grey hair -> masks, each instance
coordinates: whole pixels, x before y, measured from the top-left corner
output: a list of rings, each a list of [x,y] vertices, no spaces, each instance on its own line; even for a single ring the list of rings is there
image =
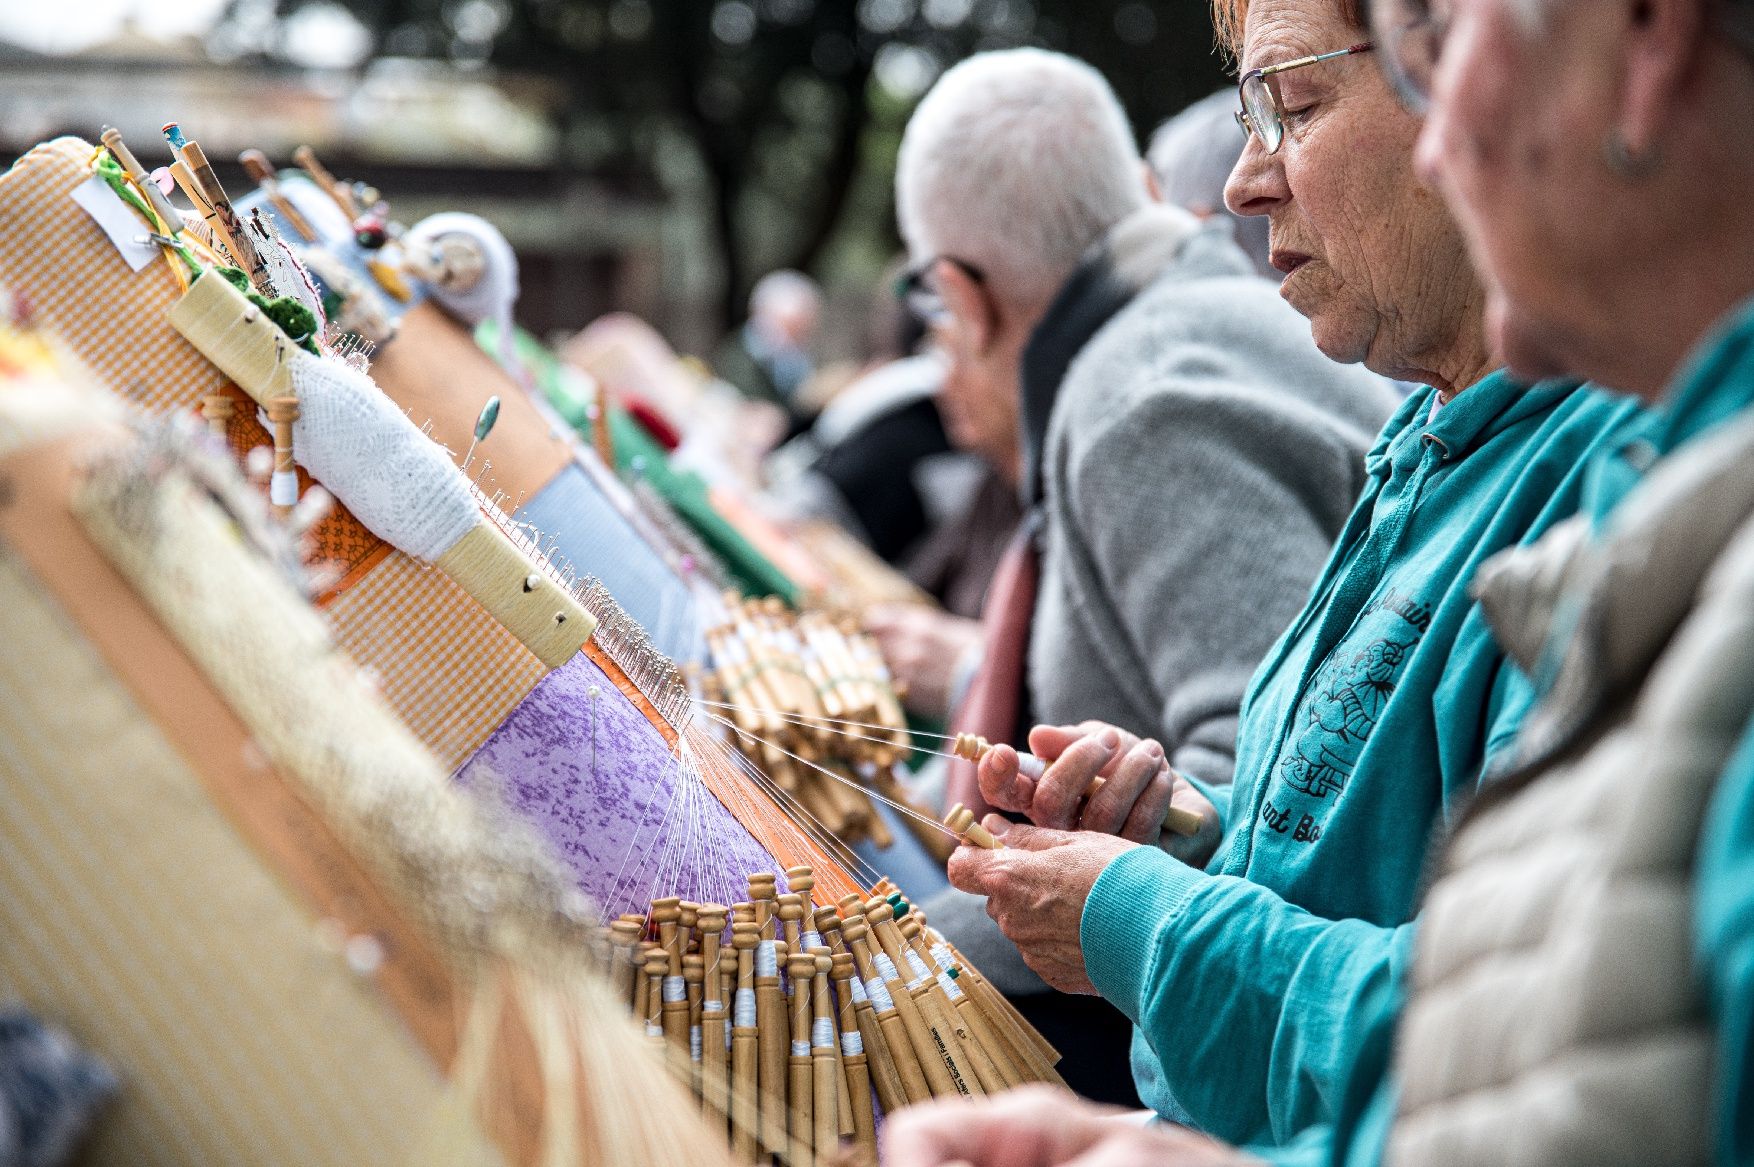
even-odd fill
[[[905,131],[897,165],[896,196],[899,225],[915,263],[934,256],[955,258],[980,269],[993,293],[1014,304],[1046,304],[1077,265],[1085,250],[1118,222],[1148,203],[1143,163],[1130,127],[1112,88],[1093,68],[1068,56],[1036,49],[1015,49],[974,55],[946,72],[916,109]]]
[[[814,308],[820,305],[821,294],[817,284],[807,276],[794,270],[787,269],[770,272],[757,281],[750,294],[749,307],[751,316],[763,316],[774,310],[782,310],[793,305],[801,305]]]
[[[1222,216],[1230,220],[1237,240],[1263,275],[1279,276],[1269,263],[1269,225],[1265,216],[1239,217],[1228,212],[1224,196],[1225,187],[1246,142],[1233,117],[1240,101],[1235,87],[1227,87],[1191,105],[1159,126],[1151,138],[1145,155],[1167,203],[1180,206],[1202,217]]]

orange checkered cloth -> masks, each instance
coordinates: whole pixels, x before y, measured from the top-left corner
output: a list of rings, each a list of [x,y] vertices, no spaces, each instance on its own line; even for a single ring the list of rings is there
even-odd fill
[[[94,146],[76,138],[63,138],[34,148],[0,178],[0,283],[24,298],[37,315],[104,384],[137,406],[155,413],[197,408],[203,397],[223,392],[239,402],[228,436],[238,453],[272,443],[251,402],[171,326],[166,315],[183,289],[170,265],[156,262],[135,273],[70,193],[91,175]],[[388,702],[443,763],[454,769],[477,748],[547,671],[519,641],[442,573],[419,563],[379,540],[338,506],[314,531],[315,558],[339,564],[344,577],[325,602],[341,646],[378,676]]]

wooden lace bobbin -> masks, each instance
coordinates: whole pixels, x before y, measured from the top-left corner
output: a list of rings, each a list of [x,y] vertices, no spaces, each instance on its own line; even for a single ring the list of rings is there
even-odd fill
[[[783,955],[786,960],[803,952],[802,939],[802,923],[804,916],[804,897],[790,892],[777,897],[777,913],[783,933]],[[796,986],[788,987],[788,996]]]
[[[272,297],[278,294],[268,276],[266,264],[237,215],[229,199],[200,146],[190,139],[180,150],[181,159],[187,166],[211,211],[205,218],[249,277],[252,287],[264,296]]]
[[[165,229],[165,233],[174,238],[182,232],[185,226],[183,218],[138,161],[117,130],[106,126],[99,137],[134,184],[142,193]]]
[[[983,1042],[990,1033],[992,1040],[987,1047],[997,1060],[1003,1055],[1008,1061],[1011,1072],[1021,1081],[1058,1082],[1058,1078],[1041,1045],[1032,1039],[1033,1030],[1010,1005],[984,982],[978,980],[967,966],[951,958],[947,969],[940,965],[963,995],[957,1006],[984,1023]]]
[[[974,846],[990,850],[1003,849],[1004,845],[983,826],[975,820],[973,812],[957,802],[943,818],[946,828]]]
[[[760,936],[755,949],[755,988],[759,1039],[761,1142],[768,1147],[783,1147],[787,1136],[785,1100],[786,1094],[787,1022],[779,976],[779,946],[775,939],[774,899],[775,895],[775,877],[767,872],[749,876],[750,895]]]
[[[731,1036],[723,976],[721,942],[728,912],[722,905],[704,904],[699,909],[698,921],[701,940],[704,997],[700,1014],[700,1095],[705,1113],[721,1120],[728,1114],[728,1061]]]
[[[1054,1067],[1062,1059],[1059,1051],[1049,1043],[1003,994],[961,955],[954,945],[945,943],[960,970],[965,992],[970,992],[989,1004],[989,1016],[1002,1018],[1014,1048],[1033,1050],[1028,1059],[1037,1080],[1060,1085],[1064,1084]]]
[[[951,1008],[975,1038],[975,1045],[986,1058],[985,1063],[977,1061],[977,1073],[984,1065],[996,1078],[996,1084],[983,1083],[990,1092],[1017,1087],[1031,1078],[1018,1064],[1015,1053],[987,1019],[984,1008],[959,985],[951,970],[955,966],[945,967],[927,946],[920,918],[911,910],[898,921],[898,929],[904,941],[935,978]]]
[[[296,164],[310,177],[317,187],[334,200],[350,222],[358,218],[361,212],[349,189],[325,168],[308,145],[302,145],[294,150],[293,157]]]
[[[787,963],[788,974],[797,989],[792,996],[788,1090],[788,1125],[794,1163],[812,1164],[816,1150],[830,1150],[833,1146],[819,1148],[815,1142],[813,1065],[811,1056],[813,1012],[811,985],[814,977],[815,959],[807,954],[792,954]]]
[[[265,154],[256,149],[246,149],[239,154],[239,161],[249,178],[262,190],[283,221],[306,242],[317,242],[317,232],[291,202],[286,199],[280,190],[275,169]]]
[[[236,412],[235,402],[229,397],[223,394],[212,394],[202,398],[201,413],[211,433],[223,441],[228,438],[229,425]]]
[[[696,1099],[702,1097],[704,1042],[703,1024],[701,1018],[704,995],[704,957],[697,953],[688,953],[683,959],[683,972],[689,1021],[688,1076],[689,1085]]]
[[[912,972],[906,947],[894,922],[893,908],[886,899],[874,898],[865,904],[865,919],[898,976],[902,994],[891,988],[892,995],[905,995],[911,1003],[932,1046],[937,1052],[955,1093],[980,1097],[985,1091],[955,1024],[946,1014],[933,994],[936,987],[924,970]],[[910,969],[911,975],[902,973],[901,969]]]
[[[827,947],[816,946],[807,953],[814,966],[813,976],[809,982],[812,1005],[812,1023],[810,1044],[813,1084],[814,1143],[820,1153],[826,1153],[837,1147],[841,1134],[841,1116],[842,1098],[847,1092],[839,1059],[839,1045],[835,1013],[829,985],[832,957]]]
[[[865,1060],[866,1071],[877,1092],[879,1102],[887,1114],[907,1105],[908,1098],[891,1052],[880,1028],[870,999],[843,935],[841,921],[835,910],[824,908],[817,915],[818,928],[836,957],[846,956],[848,974],[847,985],[851,995],[851,1005]],[[858,1104],[856,1096],[852,1101],[855,1108]]]
[[[293,428],[299,416],[299,402],[295,396],[275,396],[267,402],[266,411],[274,433],[274,469],[270,484],[270,500],[276,514],[284,519],[290,515],[298,500],[298,486],[293,444]]]
[[[835,1078],[837,1085],[837,1112],[839,1116],[839,1135],[850,1138],[854,1133],[851,1114],[851,1101],[842,1056],[842,1044],[837,1037],[832,1050],[835,1061]],[[812,955],[819,955],[816,949],[821,948],[821,955],[832,958],[835,951],[822,931],[825,920],[838,927],[838,918],[833,909],[824,907],[806,915],[805,949]],[[838,1015],[831,1013],[838,1027]]]
[[[624,1001],[632,1001],[638,945],[643,931],[642,925],[623,919],[619,919],[610,924],[609,937],[611,948],[610,968],[612,981],[620,998]]]
[[[935,1096],[934,1081],[941,1081],[946,1095],[956,1090],[915,1012],[911,1025],[904,1016],[891,988],[892,983],[905,995],[898,982],[885,976],[868,945],[869,928],[862,915],[843,915],[841,932],[851,951],[886,1046],[890,1052],[908,1104],[926,1101]],[[896,1109],[885,1102],[886,1113]],[[933,1066],[935,1073],[928,1072],[927,1066]]]
[[[686,1064],[689,1045],[689,1017],[683,966],[683,936],[680,924],[680,898],[668,897],[652,901],[651,918],[658,926],[659,943],[666,958],[666,973],[662,986],[661,1028],[674,1053],[680,1054],[680,1061]]]
[[[729,1111],[730,1130],[733,1149],[740,1163],[754,1162],[760,1126],[759,1036],[754,969],[755,950],[759,940],[759,926],[740,922],[732,925],[732,944],[737,960],[737,980],[732,1012],[731,1061],[732,1090]]]
[[[848,622],[856,658],[871,671],[879,724],[888,725],[892,751],[884,760],[884,764],[889,764],[906,756],[912,744],[906,714],[902,707],[898,690],[882,658],[881,650],[873,637],[854,622]]]
[[[831,959],[830,976],[834,983],[838,1005],[843,1069],[849,1094],[854,1140],[872,1156],[876,1153],[875,1116],[872,1104],[872,1085],[864,1027],[858,1015],[855,993],[852,987],[855,983],[855,961],[849,952],[836,952]]]
[[[984,737],[963,732],[955,738],[952,749],[954,755],[977,765],[993,747]],[[1172,806],[1166,812],[1162,829],[1176,835],[1190,837],[1199,831],[1201,824],[1200,816],[1184,809]],[[1045,772],[1047,763],[1029,752],[1017,751],[1019,772],[1032,779],[1040,779]],[[1106,783],[1106,779],[1100,776],[1092,779],[1082,795],[1086,799],[1095,795]]]
[[[651,1044],[661,1047],[667,1046],[663,1025],[664,985],[669,964],[668,957],[662,948],[655,946],[645,954],[646,1008],[644,1019],[646,1036]]]

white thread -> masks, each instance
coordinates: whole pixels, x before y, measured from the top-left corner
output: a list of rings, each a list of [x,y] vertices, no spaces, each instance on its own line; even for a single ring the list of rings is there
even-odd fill
[[[733,1009],[733,1023],[736,1028],[750,1029],[756,1027],[758,1013],[755,993],[752,988],[738,988],[735,998]]]
[[[942,969],[946,971],[955,966],[955,961],[947,945],[941,942],[930,945],[930,950],[935,962]]]
[[[763,940],[757,943],[755,951],[755,975],[759,977],[778,977],[777,942],[770,940]]]
[[[849,979],[852,997],[855,1003],[867,1003],[869,999],[862,981],[855,976]]]
[[[690,1048],[691,1060],[695,1062],[701,1062],[703,1057],[702,1028],[698,1025],[692,1025],[690,1031]]]
[[[677,975],[670,975],[663,978],[662,987],[662,999],[665,1004],[686,1002],[686,983],[684,977]]]
[[[826,1017],[813,1018],[811,1048],[820,1048],[827,1047],[832,1049],[835,1043],[834,1026],[832,1020]]]
[[[725,1048],[728,1050],[732,1047],[733,1031],[733,1027],[731,1019],[727,1018],[723,1024],[724,1028],[724,1032],[723,1036]],[[751,1020],[751,1027],[755,1023]]]
[[[702,1006],[703,1013],[722,1011],[724,1007],[724,1003],[716,998],[715,999],[703,1001]]]
[[[905,959],[914,978],[929,977],[931,974],[925,963],[916,951],[910,947],[903,949]]]
[[[866,991],[875,1011],[880,1014],[893,1010],[895,1006],[884,982],[879,977],[872,977],[865,984]]]
[[[663,1037],[663,1030],[661,1025],[648,1021],[645,1028],[646,1035],[649,1037]]]
[[[937,981],[953,1004],[963,996],[962,991],[951,976],[946,971],[937,973]]]
[[[821,934],[813,929],[804,931],[803,936],[803,948],[807,952],[811,949],[825,946]]]
[[[270,481],[270,503],[279,506],[295,506],[298,501],[297,474],[292,471],[274,471]]]
[[[885,982],[893,980],[898,981],[902,980],[891,958],[885,953],[880,952],[873,955],[873,959],[879,974]]]
[[[791,1053],[793,1057],[809,1057],[811,1048],[809,1042],[794,1040],[791,1043]]]
[[[843,1056],[850,1057],[864,1054],[864,1049],[861,1033],[855,1030],[844,1032],[840,1035],[840,1043]]]

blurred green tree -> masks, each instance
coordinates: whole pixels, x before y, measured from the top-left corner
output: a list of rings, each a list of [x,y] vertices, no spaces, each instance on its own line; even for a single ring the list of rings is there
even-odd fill
[[[1067,51],[1091,62],[1109,76],[1142,136],[1163,118],[1223,83],[1205,4],[1193,0],[647,0],[231,0],[228,21],[286,20],[311,5],[341,5],[371,34],[371,56],[434,58],[546,76],[563,86],[568,164],[637,176],[663,171],[667,154],[681,147],[704,178],[706,212],[723,271],[722,324],[739,319],[748,289],[763,272],[784,266],[812,270],[847,228],[872,234],[861,252],[884,255],[896,246],[888,189],[901,128],[913,103],[943,68],[973,51],[1030,44]]]

